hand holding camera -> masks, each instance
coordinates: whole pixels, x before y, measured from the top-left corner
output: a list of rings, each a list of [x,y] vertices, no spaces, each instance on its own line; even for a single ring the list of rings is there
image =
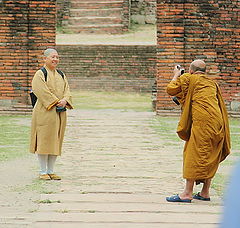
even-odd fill
[[[174,77],[178,77],[183,74],[184,74],[185,71],[184,68],[181,67],[181,65],[176,65],[174,69]]]
[[[174,75],[173,80],[175,80],[185,72],[184,68],[181,67],[181,65],[176,65],[174,69]],[[173,97],[172,99],[175,104],[180,105],[179,101],[178,101],[177,97]]]

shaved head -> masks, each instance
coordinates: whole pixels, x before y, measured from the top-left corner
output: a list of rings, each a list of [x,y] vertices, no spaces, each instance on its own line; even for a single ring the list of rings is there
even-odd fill
[[[44,56],[47,57],[53,52],[57,52],[56,53],[58,52],[56,50],[52,48],[49,48],[44,51]]]
[[[195,60],[191,63],[190,68],[191,73],[193,73],[197,71],[206,72],[206,63],[202,60],[197,59],[199,60]]]
[[[46,66],[51,70],[55,70],[59,62],[59,57],[58,53],[55,49],[51,48],[49,48],[44,51],[43,61],[44,60]]]

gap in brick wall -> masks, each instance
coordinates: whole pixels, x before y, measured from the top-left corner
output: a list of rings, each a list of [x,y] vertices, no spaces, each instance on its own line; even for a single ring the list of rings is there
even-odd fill
[[[71,88],[76,90],[81,89],[93,90],[126,91],[146,92],[151,94],[156,76],[156,25],[135,25],[133,29],[126,33],[114,35],[106,34],[57,34],[57,48],[61,57],[61,62],[59,66],[68,76]]]

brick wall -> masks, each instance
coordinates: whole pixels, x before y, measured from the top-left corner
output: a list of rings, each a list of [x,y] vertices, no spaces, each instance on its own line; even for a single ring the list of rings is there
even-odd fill
[[[123,31],[124,32],[128,31],[130,24],[130,0],[124,0],[123,3],[122,19],[123,23],[124,26]]]
[[[0,58],[0,110],[21,109],[25,110],[26,104],[28,101],[28,91],[32,77],[41,63],[40,55],[42,54],[42,50],[49,46],[53,46],[55,43],[55,1],[51,0],[45,1],[35,1],[17,0],[13,1],[7,0],[2,0],[0,3],[0,49],[1,53]]]
[[[156,46],[128,46],[96,45],[85,45],[78,46],[72,45],[58,45],[57,49],[61,57],[59,68],[65,72],[69,80],[71,89],[98,90],[110,90],[139,91],[150,91],[156,76]]]
[[[133,22],[141,24],[155,24],[156,22],[156,0],[123,0],[122,20],[124,25],[123,31],[128,31],[128,30],[130,23],[130,18],[131,18]],[[68,24],[68,20],[70,15],[71,1],[72,0],[57,0],[57,24],[60,30],[61,30],[61,26],[64,29]],[[80,3],[81,0],[79,0]]]
[[[132,22],[140,24],[155,24],[156,22],[156,0],[131,0],[131,18]]]
[[[86,1],[78,0],[57,0],[57,21],[58,31],[61,33],[90,33],[88,34],[96,33],[96,34],[100,33],[119,34],[128,31],[130,23],[130,0],[123,0],[117,1],[107,0],[103,1],[93,0],[84,0]]]
[[[60,28],[65,26],[68,25],[68,19],[69,19],[71,3],[70,0],[59,0],[55,1],[57,2],[56,6],[57,14],[57,26]]]
[[[239,23],[239,0],[231,0],[222,1],[212,0],[210,1],[204,0],[200,2],[196,0],[191,0],[184,4],[182,0],[167,1],[158,0],[157,5],[157,19],[158,41],[157,52],[158,58],[157,67],[158,75],[157,79],[158,83],[157,111],[160,115],[165,110],[176,109],[177,107],[171,101],[170,97],[166,95],[166,86],[172,77],[172,70],[175,64],[182,64],[187,70],[191,61],[198,58],[205,60],[208,66],[208,73],[215,77],[220,84],[227,106],[230,111],[240,111],[239,105],[240,99],[240,63],[239,34],[240,30]]]

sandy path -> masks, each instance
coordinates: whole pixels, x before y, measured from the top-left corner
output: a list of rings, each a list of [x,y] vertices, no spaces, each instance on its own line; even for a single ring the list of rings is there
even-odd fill
[[[22,204],[26,204],[25,208],[18,206],[10,207],[11,216],[2,209],[0,227],[34,227],[39,228],[48,227],[59,228],[84,227],[88,228],[95,227],[108,227],[112,228],[119,227],[145,227],[177,228],[184,227],[204,227],[212,228],[216,227],[219,220],[221,208],[218,198],[212,190],[212,203],[195,201],[191,204],[175,204],[166,202],[165,197],[178,192],[183,189],[183,181],[181,177],[182,158],[181,160],[182,143],[180,141],[176,146],[172,145],[166,140],[161,139],[150,125],[155,116],[150,112],[141,112],[114,110],[75,110],[70,112],[64,146],[64,155],[57,161],[56,172],[64,178],[59,182],[48,182],[44,187],[47,194],[42,193],[38,195],[29,190],[22,199]],[[31,161],[31,165],[27,164],[22,175],[26,175],[26,183],[36,178],[32,176],[37,172],[32,157],[27,157],[25,164]],[[35,201],[38,200],[48,200],[49,203],[40,203],[45,201]],[[28,169],[33,170],[29,175]]]

